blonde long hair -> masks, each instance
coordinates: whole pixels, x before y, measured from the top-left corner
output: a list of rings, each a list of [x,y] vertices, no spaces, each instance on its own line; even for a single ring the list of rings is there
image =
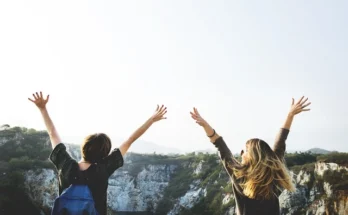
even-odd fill
[[[249,147],[248,154],[248,158],[246,162],[239,168],[235,168],[234,171],[236,178],[241,180],[241,184],[240,184],[243,189],[243,193],[248,197],[254,199],[269,199],[276,196],[277,190],[286,189],[290,191],[294,191],[295,189],[292,179],[283,161],[279,159],[275,152],[271,149],[267,143],[262,140],[254,138],[256,139],[251,139],[246,143]]]

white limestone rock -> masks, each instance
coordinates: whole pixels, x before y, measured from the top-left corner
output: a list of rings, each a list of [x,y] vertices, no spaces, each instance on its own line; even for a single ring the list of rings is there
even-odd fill
[[[55,198],[57,198],[58,194],[58,183],[57,174],[53,171],[55,170],[47,169],[42,169],[36,171],[30,170],[26,172],[25,171],[24,177],[25,175],[25,187],[26,191],[31,199],[38,205],[42,205],[43,207],[52,208]]]
[[[109,181],[108,194],[108,202],[111,209],[117,211],[144,211],[151,210],[155,209],[158,203],[163,196],[164,189],[168,186],[171,174],[175,171],[177,165],[148,165],[135,177],[128,174],[127,171],[122,171],[118,170],[114,175],[110,177]]]

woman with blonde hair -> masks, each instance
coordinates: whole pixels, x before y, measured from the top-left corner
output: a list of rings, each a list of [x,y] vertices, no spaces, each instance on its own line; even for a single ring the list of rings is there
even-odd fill
[[[278,197],[284,189],[291,191],[295,190],[291,177],[286,167],[284,157],[286,147],[285,143],[293,120],[296,115],[304,111],[308,111],[311,109],[305,109],[312,103],[308,102],[308,98],[303,97],[296,103],[292,98],[292,104],[284,124],[278,134],[272,150],[264,140],[255,138],[251,139],[246,142],[246,150],[241,150],[241,162],[237,161],[234,157],[221,136],[217,134],[215,130],[201,116],[195,107],[191,113],[191,116],[199,125],[203,127],[207,135],[218,150],[222,163],[231,179],[233,191],[237,208],[237,214],[242,215],[280,215],[280,209]]]

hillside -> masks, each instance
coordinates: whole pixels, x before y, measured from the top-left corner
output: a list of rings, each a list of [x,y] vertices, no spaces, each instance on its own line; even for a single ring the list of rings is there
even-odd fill
[[[123,211],[125,215],[131,212],[143,212],[143,214],[170,215],[178,214],[185,215],[220,215],[235,214],[234,200],[229,179],[217,155],[199,152],[182,155],[166,155],[129,153],[124,157],[125,165],[114,173],[109,180],[108,196],[109,202],[109,215]],[[57,174],[53,166],[47,159],[51,151],[47,135],[45,132],[24,128],[15,127],[0,130],[0,214],[50,214],[50,209],[57,194]],[[283,192],[280,198],[282,214],[319,214],[323,210],[328,210],[335,214],[342,214],[348,211],[348,153],[332,153],[323,155],[305,152],[303,153],[290,153],[286,154],[287,165],[292,172],[297,189],[295,193]],[[75,145],[67,145],[68,151],[75,159],[79,159],[79,147]],[[16,206],[20,200],[21,207]]]
[[[305,152],[310,152],[314,154],[328,154],[332,152],[324,149],[318,148],[312,148],[308,150]]]

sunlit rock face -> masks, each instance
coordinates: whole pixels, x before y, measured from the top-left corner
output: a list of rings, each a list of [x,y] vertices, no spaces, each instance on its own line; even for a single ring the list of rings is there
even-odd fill
[[[108,205],[108,214],[113,215],[120,211],[148,211],[152,212],[165,211],[158,214],[190,214],[194,210],[196,215],[202,210],[218,211],[218,215],[236,214],[236,208],[230,180],[218,156],[213,154],[193,153],[177,156],[167,156],[152,154],[142,154],[128,153],[124,158],[124,166],[118,169],[109,179],[109,186],[107,191]],[[11,180],[16,182],[20,188],[24,185],[24,190],[32,201],[33,205],[39,209],[41,214],[50,214],[50,210],[58,194],[58,179],[56,169],[46,161],[52,149],[47,133],[24,128],[4,126],[0,128],[0,150],[1,154],[0,167],[0,180],[11,178],[1,185],[11,184]],[[290,172],[296,189],[294,192],[284,191],[280,194],[279,200],[282,215],[301,214],[311,215],[328,214],[348,214],[348,191],[347,187],[348,173],[347,163],[330,155],[320,162],[298,166]],[[77,160],[81,159],[80,145],[65,144],[70,155]],[[336,156],[347,156],[343,153]],[[21,183],[24,175],[24,184]],[[13,173],[13,178],[8,177]]]
[[[109,180],[108,195],[108,200],[110,208],[116,211],[143,211],[152,210],[156,208],[158,201],[162,198],[164,190],[168,184],[170,179],[171,174],[175,171],[176,167],[175,165],[145,165],[136,176],[132,176],[126,171],[116,171],[114,175],[111,176]]]
[[[297,214],[300,212],[307,215],[316,215],[337,214],[341,215],[348,214],[348,209],[347,205],[348,197],[348,190],[334,190],[333,185],[328,181],[324,181],[322,177],[330,170],[333,175],[333,173],[341,175],[347,171],[347,167],[339,165],[335,163],[316,162],[314,171],[305,171],[301,170],[297,175],[293,174],[294,180],[296,187],[296,191],[294,192],[283,191],[279,198],[282,211],[282,214],[287,215]]]
[[[204,188],[199,187],[200,180],[196,181],[194,181],[190,186],[190,188],[186,193],[185,195],[179,198],[175,204],[172,209],[168,214],[168,215],[172,215],[179,214],[182,208],[190,209],[191,208],[206,194],[206,189]]]
[[[168,163],[164,164],[153,162],[150,164],[145,162],[139,164],[137,155],[126,155],[124,166],[117,170],[109,179],[109,185],[107,193],[109,211],[155,211],[164,195],[165,189],[171,181],[172,176],[181,164],[185,168],[189,168],[192,175],[198,175],[205,171],[208,167],[206,163],[202,161],[196,161],[197,163],[184,165],[179,163],[173,164]],[[328,181],[323,181],[323,177],[328,171],[340,173],[348,170],[347,167],[332,163],[316,162],[314,171],[302,170],[297,174],[291,172],[296,189],[295,192],[283,191],[279,198],[282,215],[288,215],[303,214],[312,215],[332,213],[337,214],[348,214],[348,196],[346,190],[335,190],[334,185]],[[35,204],[43,208],[51,208],[55,199],[58,194],[58,184],[56,171],[51,169],[42,169],[38,170],[30,170],[25,172],[25,189]],[[190,183],[187,191],[181,196],[173,200],[173,204],[167,214],[170,215],[179,214],[183,209],[188,210],[193,207],[203,198],[207,196],[208,189],[210,185],[205,184],[199,179],[195,179]],[[221,204],[226,205],[234,201],[233,193],[230,191],[221,193]],[[80,151],[79,146],[72,146],[68,145],[67,150],[76,160],[80,160]],[[222,214],[236,214],[236,206],[230,204]],[[219,172],[219,178],[223,176]],[[227,179],[226,184],[231,183]],[[16,139],[21,139],[17,135]]]
[[[338,172],[342,170],[348,171],[348,168],[344,166],[339,165],[335,163],[329,163],[321,162],[317,162],[315,165],[315,173],[320,176],[323,176],[326,171],[338,171]]]
[[[25,173],[25,187],[26,191],[31,199],[39,206],[47,209],[52,208],[54,201],[58,194],[58,183],[57,174],[53,170],[49,169],[41,169],[36,171],[30,170]]]

